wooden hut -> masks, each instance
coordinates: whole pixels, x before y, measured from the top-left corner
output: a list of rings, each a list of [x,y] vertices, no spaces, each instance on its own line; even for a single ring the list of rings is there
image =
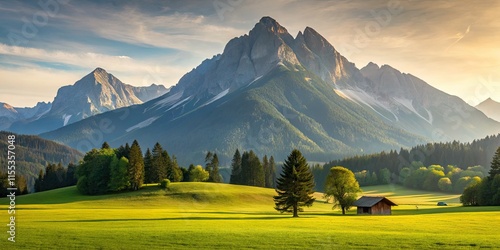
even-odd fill
[[[388,215],[392,214],[392,209],[391,211],[392,206],[397,206],[395,203],[384,197],[377,197],[363,196],[355,202],[354,205],[357,206],[357,214]]]

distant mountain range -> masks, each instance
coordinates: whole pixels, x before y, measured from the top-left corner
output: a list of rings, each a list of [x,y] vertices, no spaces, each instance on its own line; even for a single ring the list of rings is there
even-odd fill
[[[34,107],[28,108],[30,107],[22,108],[14,107],[6,103],[0,103],[0,130],[4,130],[9,128],[14,122],[22,120],[28,120],[42,115],[49,111],[52,105],[51,103],[40,102]]]
[[[229,41],[222,53],[204,61],[197,67],[182,77],[177,85],[160,98],[144,103],[93,116],[41,135],[45,138],[59,141],[83,151],[99,146],[104,140],[115,146],[137,139],[145,147],[151,146],[158,141],[177,157],[182,164],[199,161],[207,150],[216,151],[223,160],[229,160],[237,147],[241,150],[254,150],[259,155],[268,154],[282,160],[292,148],[298,148],[308,155],[308,159],[325,161],[344,156],[412,146],[428,141],[471,140],[500,132],[500,124],[457,97],[451,96],[434,88],[423,81],[411,75],[402,73],[387,65],[380,67],[372,62],[360,70],[339,53],[327,40],[313,29],[308,27],[293,38],[286,29],[270,17],[263,17],[248,34]]]
[[[0,110],[0,119],[6,121],[0,123],[2,128],[11,131],[23,134],[38,134],[54,130],[89,117],[102,113],[120,108],[143,103],[169,92],[163,85],[152,85],[148,87],[134,87],[124,83],[111,74],[107,73],[104,69],[98,68],[74,84],[74,85],[61,87],[58,92],[52,104],[39,104],[34,108],[37,112],[31,111],[30,115],[13,115],[22,113],[19,108],[3,108],[11,112],[3,112]]]
[[[500,121],[500,103],[495,101],[490,98],[489,98],[476,106],[477,109],[481,111],[486,115],[492,119],[497,120],[495,121]]]

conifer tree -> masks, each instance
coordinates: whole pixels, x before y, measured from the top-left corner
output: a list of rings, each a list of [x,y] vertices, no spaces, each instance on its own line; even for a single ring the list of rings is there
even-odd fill
[[[303,206],[311,207],[315,199],[312,197],[314,185],[314,178],[305,158],[304,158],[299,150],[294,149],[285,161],[281,175],[277,180],[277,185],[276,190],[277,194],[274,198],[276,210],[282,213],[289,212],[293,213],[293,217],[298,217],[298,213],[303,211]]]
[[[209,182],[221,183],[222,181],[222,177],[219,172],[219,161],[218,157],[216,153],[214,153],[210,163],[211,167],[211,171],[209,173]]]
[[[241,168],[242,160],[241,155],[238,149],[236,149],[235,153],[232,160],[231,167],[232,170],[230,180],[230,184],[242,184],[241,179],[242,170]]]
[[[151,174],[150,172],[151,179],[150,182],[153,183],[159,183],[164,179],[167,177],[167,171],[168,165],[167,167],[168,162],[165,158],[165,153],[161,145],[157,142],[154,146],[152,152]]]
[[[269,159],[268,168],[266,174],[266,187],[273,188],[275,188],[276,170],[276,166],[275,161],[273,156],[272,155]]]
[[[153,183],[153,172],[152,168],[153,168],[152,164],[153,160],[152,154],[149,148],[148,147],[144,157],[145,181],[145,183]]]
[[[144,161],[140,147],[138,142],[135,139],[130,149],[128,169],[128,174],[130,185],[130,190],[137,190],[142,187],[144,180]]]
[[[493,159],[491,163],[491,168],[489,172],[491,180],[492,179],[497,175],[500,174],[500,146],[496,151],[496,152]]]
[[[255,153],[251,150],[250,152],[244,152],[242,158],[242,184],[251,186],[264,187],[265,185],[265,175],[263,167],[259,159]]]

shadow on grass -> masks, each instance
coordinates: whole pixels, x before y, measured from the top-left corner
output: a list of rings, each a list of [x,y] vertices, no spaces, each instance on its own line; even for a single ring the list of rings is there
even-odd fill
[[[117,222],[140,221],[175,221],[194,220],[192,221],[201,220],[274,220],[289,219],[293,217],[288,216],[276,217],[260,216],[258,217],[186,217],[164,218],[141,218],[133,219],[135,218],[129,219],[106,219],[84,220],[70,220],[58,221],[54,220],[50,221],[42,221],[40,222],[59,223],[84,223],[107,222]]]

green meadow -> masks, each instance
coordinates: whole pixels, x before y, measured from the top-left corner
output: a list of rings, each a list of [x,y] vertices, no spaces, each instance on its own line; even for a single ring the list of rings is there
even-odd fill
[[[16,215],[16,243],[7,242],[8,233],[3,233],[0,249],[179,249],[183,248],[204,249],[334,249],[365,248],[384,249],[420,249],[437,248],[441,249],[500,248],[499,237],[500,207],[461,207],[457,195],[410,190],[397,186],[388,185],[364,188],[364,195],[384,195],[398,204],[391,216],[356,216],[354,209],[344,216],[337,210],[332,210],[332,204],[326,204],[319,193],[315,204],[300,214],[300,218],[293,218],[288,214],[280,214],[273,209],[274,190],[270,189],[224,184],[202,183],[173,183],[167,191],[155,186],[148,186],[136,192],[96,196],[84,196],[79,194],[75,187],[71,187],[18,197]],[[0,202],[3,213],[2,222],[8,222],[7,200],[3,197]],[[448,202],[448,207],[435,206],[438,201]]]

